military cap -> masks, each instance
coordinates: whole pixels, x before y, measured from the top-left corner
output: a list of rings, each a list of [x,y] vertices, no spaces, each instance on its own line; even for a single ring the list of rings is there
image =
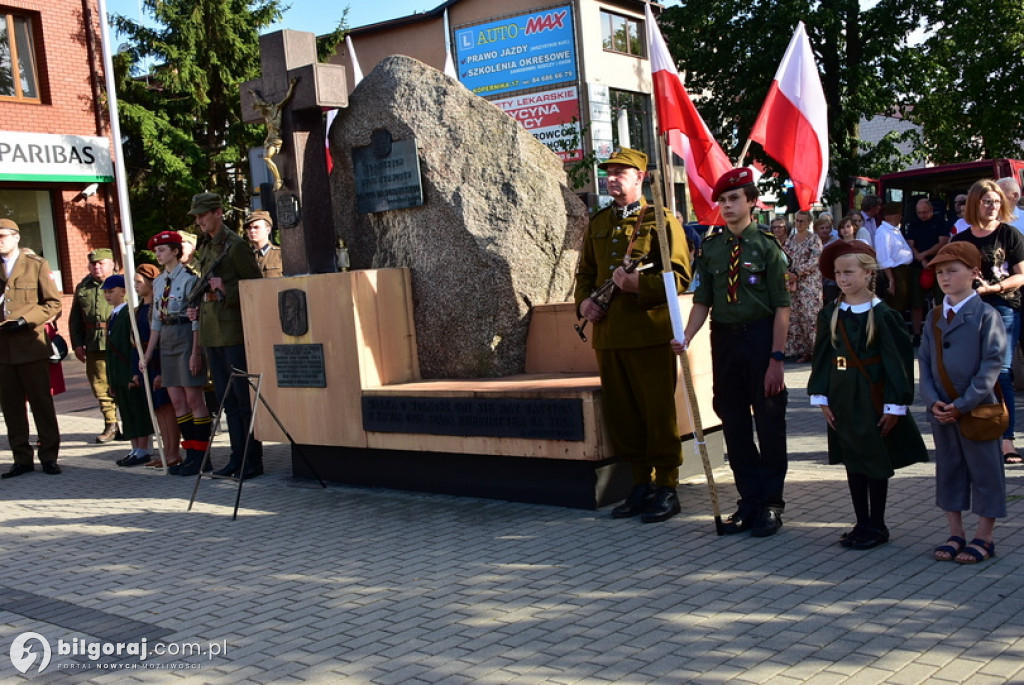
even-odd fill
[[[120,274],[114,274],[105,279],[101,287],[102,290],[111,290],[117,288],[125,288],[125,283],[124,276]]]
[[[6,229],[14,231],[20,233],[20,228],[17,223],[12,220],[4,218],[5,219],[0,219],[0,229]]]
[[[748,186],[754,185],[755,179],[753,171],[749,168],[734,168],[720,176],[713,189],[712,196],[713,201],[718,199],[723,193]]]
[[[194,247],[197,245],[198,236],[196,234],[186,231],[180,230],[176,232],[181,236],[183,243],[187,242]]]
[[[971,243],[964,241],[954,241],[948,243],[939,250],[929,263],[929,268],[934,268],[942,264],[957,261],[961,262],[970,268],[981,268],[982,257],[976,246]]]
[[[139,265],[136,269],[136,273],[150,280],[155,280],[160,274],[160,268],[152,264],[147,263]]]
[[[194,215],[203,214],[207,212],[222,208],[222,201],[220,196],[215,193],[206,192],[193,195],[191,208],[187,214]]]
[[[148,242],[148,248],[152,250],[161,245],[182,245],[182,236],[176,231],[164,231],[152,236]]]
[[[243,225],[246,226],[258,220],[263,220],[267,222],[268,226],[273,227],[273,221],[269,212],[262,210],[256,210],[258,211],[253,211],[248,214],[245,219]]]
[[[876,254],[873,248],[865,242],[858,240],[847,241],[839,239],[831,241],[822,251],[819,260],[819,270],[826,279],[835,281],[835,261],[840,257],[851,254],[866,254],[876,259]]]
[[[109,248],[100,248],[94,250],[89,253],[88,257],[90,264],[105,259],[113,259],[113,251]]]
[[[616,164],[635,168],[642,172],[646,172],[648,159],[646,154],[640,151],[628,148],[619,148],[614,151],[611,157],[597,165],[600,169],[606,169],[611,165]]]

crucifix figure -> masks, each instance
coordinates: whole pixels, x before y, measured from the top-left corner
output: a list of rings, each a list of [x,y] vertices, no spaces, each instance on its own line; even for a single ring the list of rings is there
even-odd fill
[[[264,209],[270,212],[280,232],[284,275],[336,272],[336,232],[334,228],[330,185],[326,164],[324,109],[348,106],[344,66],[318,63],[315,33],[284,30],[260,36],[261,77],[245,83],[240,88],[242,118],[247,123],[263,123],[267,126],[262,156],[273,179],[263,186]]]
[[[263,159],[274,179],[273,191],[280,190],[282,185],[279,169],[273,161],[273,157],[279,152],[283,141],[281,137],[282,117],[283,109],[291,99],[293,95],[297,78],[291,77],[288,92],[280,102],[276,103],[265,101],[259,91],[252,89],[248,91],[254,97],[253,109],[260,113],[264,120],[266,127],[266,136],[264,144],[264,155]]]

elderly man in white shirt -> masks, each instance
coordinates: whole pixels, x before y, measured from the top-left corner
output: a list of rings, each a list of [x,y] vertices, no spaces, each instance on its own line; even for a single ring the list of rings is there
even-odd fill
[[[1024,209],[1020,207],[1021,193],[1021,188],[1019,183],[1012,177],[1005,177],[996,181],[1007,197],[1013,217],[1009,223],[1014,226],[1024,234]]]
[[[887,304],[897,312],[902,312],[909,307],[909,266],[913,259],[913,252],[899,229],[902,217],[902,206],[898,203],[887,203],[882,210],[884,221],[879,225],[874,237],[874,246],[880,271],[885,275],[886,287],[882,292],[880,283],[878,293]]]

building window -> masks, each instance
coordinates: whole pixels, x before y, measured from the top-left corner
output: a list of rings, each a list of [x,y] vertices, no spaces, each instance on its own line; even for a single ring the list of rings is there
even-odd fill
[[[10,98],[21,100],[39,101],[39,95],[36,62],[33,41],[32,20],[29,16],[6,13],[0,13],[0,98]]]
[[[613,144],[615,148],[627,147],[647,152],[653,164],[654,158],[654,142],[652,132],[652,114],[650,97],[645,94],[609,88],[609,95],[612,117]]]
[[[602,34],[604,50],[642,57],[646,57],[646,34],[643,21],[637,19],[601,10],[601,16]]]
[[[30,249],[47,260],[54,276],[58,289],[63,289],[52,208],[52,199],[49,191],[41,190],[20,190],[0,188],[0,218],[9,218],[19,225],[21,236],[18,247]]]

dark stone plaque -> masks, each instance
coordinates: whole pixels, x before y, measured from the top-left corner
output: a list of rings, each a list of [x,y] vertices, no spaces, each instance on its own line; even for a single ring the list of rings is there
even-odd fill
[[[277,382],[278,387],[326,387],[326,378],[322,343],[313,344],[274,344],[274,353]]]
[[[305,291],[298,289],[290,289],[279,292],[279,317],[282,330],[286,335],[295,336],[303,336],[308,330],[308,317]]]
[[[298,197],[292,194],[279,194],[276,203],[276,212],[278,219],[279,228],[291,228],[299,225],[300,218],[299,214],[300,210]]]
[[[362,400],[363,426],[366,431],[442,435],[500,437],[554,440],[579,441],[584,440],[582,401],[578,399],[501,399],[467,398],[375,397],[364,396]]]
[[[373,145],[352,149],[353,168],[357,200],[357,212],[362,214],[421,206],[423,202],[423,194],[417,149],[415,139],[393,141],[388,131],[379,128],[373,135]]]

